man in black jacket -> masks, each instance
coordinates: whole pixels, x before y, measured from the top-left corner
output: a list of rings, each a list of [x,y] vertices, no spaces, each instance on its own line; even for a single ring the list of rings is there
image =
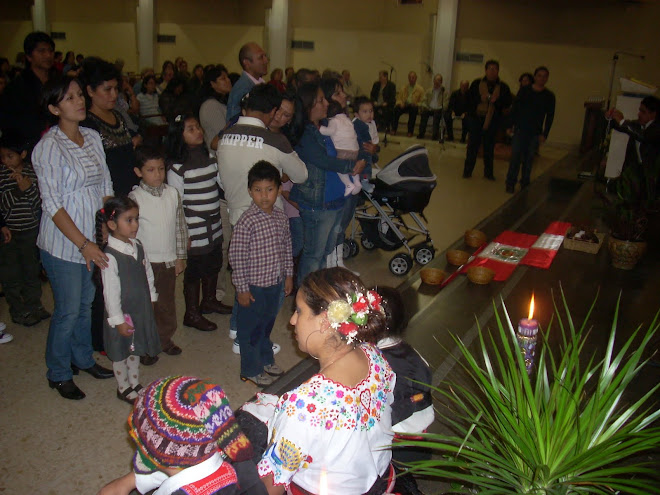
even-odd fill
[[[653,96],[647,96],[641,101],[638,113],[638,119],[634,121],[625,120],[621,111],[613,109],[606,114],[612,121],[613,128],[628,135],[629,137],[622,171],[627,167],[632,167],[639,169],[642,165],[649,166],[655,163],[660,155],[660,123],[657,119],[660,108],[660,99]]]
[[[0,121],[2,128],[12,128],[17,130],[30,150],[36,144],[47,127],[47,118],[41,107],[41,98],[42,88],[54,74],[54,50],[55,44],[48,34],[41,32],[32,32],[25,37],[24,44],[24,51],[26,55],[27,65],[20,75],[13,80],[3,95],[0,105]]]
[[[522,162],[522,170],[520,182],[522,188],[529,186],[533,160],[538,147],[545,142],[552,126],[555,110],[555,98],[554,93],[545,87],[549,76],[549,70],[543,66],[539,66],[534,73],[534,81],[532,85],[522,86],[516,97],[512,107],[511,118],[514,128],[511,159],[506,181],[506,192],[514,193],[520,167]]]
[[[374,115],[378,128],[383,130],[388,131],[391,125],[393,116],[393,111],[396,100],[396,85],[388,80],[388,75],[387,71],[379,71],[379,80],[374,83],[370,95],[374,105]]]
[[[494,60],[488,60],[485,65],[485,76],[472,82],[468,94],[469,105],[468,110],[469,125],[470,133],[464,167],[463,178],[471,178],[479,148],[483,141],[484,178],[494,181],[493,166],[495,139],[496,133],[499,126],[503,110],[508,109],[512,102],[512,96],[508,85],[499,79],[499,63]]]

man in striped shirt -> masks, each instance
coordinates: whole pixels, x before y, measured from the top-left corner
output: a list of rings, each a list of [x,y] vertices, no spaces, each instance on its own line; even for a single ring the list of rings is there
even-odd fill
[[[36,242],[41,214],[41,201],[35,173],[30,164],[25,161],[27,152],[17,131],[5,130],[0,141],[0,212],[12,234],[10,243],[0,243],[0,278],[10,309],[11,318],[14,323],[26,326],[32,326],[51,316],[41,305],[40,263],[37,255]]]

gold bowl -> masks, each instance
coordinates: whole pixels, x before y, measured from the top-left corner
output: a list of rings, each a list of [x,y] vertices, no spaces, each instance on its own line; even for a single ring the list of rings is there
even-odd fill
[[[486,285],[491,282],[495,275],[495,271],[489,268],[481,266],[475,266],[468,268],[467,273],[468,279],[472,282],[476,284],[482,285]]]
[[[472,229],[465,232],[464,240],[467,245],[471,247],[476,248],[480,246],[486,242],[487,238],[485,234],[481,231],[474,229]]]
[[[440,285],[446,276],[446,273],[442,270],[435,268],[423,268],[420,272],[421,278],[423,283],[430,285]]]
[[[461,250],[451,249],[446,252],[446,256],[447,260],[451,265],[460,266],[465,264],[468,260],[470,256],[468,252]]]

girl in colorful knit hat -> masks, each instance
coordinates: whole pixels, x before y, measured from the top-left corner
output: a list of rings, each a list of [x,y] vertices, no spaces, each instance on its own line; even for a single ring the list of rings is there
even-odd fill
[[[113,370],[117,383],[117,398],[132,404],[137,397],[137,393],[142,387],[139,382],[139,356],[156,356],[161,350],[152,304],[158,297],[154,284],[154,274],[142,244],[136,238],[139,225],[138,217],[139,211],[137,203],[126,197],[109,199],[97,215],[97,243],[103,248],[108,260],[108,267],[101,272],[105,301],[104,346],[107,356],[113,363]],[[104,224],[110,234],[104,247],[102,228]]]
[[[133,471],[113,481],[101,489],[98,495],[127,494],[136,488],[141,494],[156,490],[153,495],[221,495],[248,494],[267,495],[266,490],[257,473],[256,466],[251,459],[253,454],[252,446],[236,422],[224,390],[219,386],[191,376],[176,376],[159,379],[140,391],[128,420],[129,432],[136,445],[136,452],[133,459]]]

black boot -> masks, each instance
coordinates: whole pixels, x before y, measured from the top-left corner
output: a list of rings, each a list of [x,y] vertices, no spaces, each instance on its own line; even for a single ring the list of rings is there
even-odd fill
[[[216,299],[216,290],[218,277],[218,273],[214,275],[206,276],[201,280],[202,292],[202,300],[200,308],[202,314],[215,313],[226,315],[232,313],[232,307],[224,304]]]
[[[200,311],[199,301],[200,293],[200,284],[197,282],[184,284],[184,296],[186,307],[186,311],[184,315],[183,325],[195,328],[201,331],[212,331],[217,329],[217,325],[203,317]]]

